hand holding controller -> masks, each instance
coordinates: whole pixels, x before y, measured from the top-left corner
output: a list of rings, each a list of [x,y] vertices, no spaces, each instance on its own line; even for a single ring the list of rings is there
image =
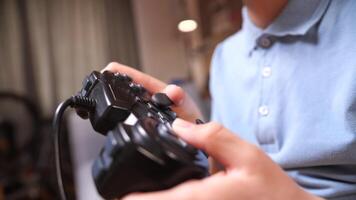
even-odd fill
[[[169,107],[173,104],[165,94],[159,93],[152,95],[142,86],[133,82],[131,78],[125,74],[113,73],[106,71],[102,73],[94,71],[84,81],[80,96],[95,100],[95,108],[90,111],[76,110],[81,117],[90,119],[93,128],[98,132],[107,136],[106,142],[94,164],[92,170],[95,183],[99,193],[105,198],[119,198],[131,192],[160,190],[168,188],[178,184],[186,180],[194,178],[204,178],[207,174],[207,168],[201,164],[204,158],[200,152],[193,147],[177,137],[171,129],[171,124],[177,116]],[[131,126],[123,123],[131,113],[137,118],[136,123]]]

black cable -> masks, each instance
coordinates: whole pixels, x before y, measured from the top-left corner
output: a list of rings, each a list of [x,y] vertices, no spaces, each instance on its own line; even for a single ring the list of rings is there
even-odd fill
[[[73,99],[69,98],[58,106],[56,110],[53,123],[54,131],[54,144],[55,164],[57,180],[61,200],[66,200],[67,198],[64,188],[62,177],[61,153],[60,140],[61,123],[64,112],[67,108],[73,104]]]
[[[63,182],[62,171],[63,171],[62,167],[61,158],[61,151],[60,140],[61,124],[64,112],[68,107],[77,107],[82,109],[86,109],[88,112],[95,107],[95,101],[91,99],[85,97],[79,96],[72,96],[60,104],[57,108],[55,114],[53,123],[54,133],[54,145],[55,163],[57,180],[60,196],[62,200],[66,200],[67,198],[64,187]]]

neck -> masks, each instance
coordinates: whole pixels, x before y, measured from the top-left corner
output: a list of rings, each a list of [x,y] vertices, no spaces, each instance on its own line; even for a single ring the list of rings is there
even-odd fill
[[[282,12],[283,8],[287,5],[288,1],[289,0],[243,0],[244,3],[247,8],[248,12],[249,15],[253,23],[260,28],[264,29],[265,28],[272,23],[275,18]]]

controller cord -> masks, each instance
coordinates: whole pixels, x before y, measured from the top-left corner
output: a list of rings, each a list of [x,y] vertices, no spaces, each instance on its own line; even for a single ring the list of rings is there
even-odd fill
[[[69,107],[79,108],[87,111],[88,112],[92,111],[95,106],[95,100],[85,97],[81,96],[77,95],[79,96],[73,96],[69,98],[60,104],[59,105],[56,110],[54,117],[53,125],[54,131],[54,144],[55,164],[56,172],[58,188],[59,188],[60,197],[62,200],[66,200],[67,199],[67,195],[66,195],[63,183],[62,174],[63,168],[62,170],[61,155],[60,135],[61,129],[61,124],[64,112]]]

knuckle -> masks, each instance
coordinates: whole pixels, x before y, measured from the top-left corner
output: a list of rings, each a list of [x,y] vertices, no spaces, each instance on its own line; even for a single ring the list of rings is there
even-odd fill
[[[245,157],[247,158],[245,159],[246,165],[246,169],[248,172],[255,173],[256,169],[258,172],[259,168],[265,166],[260,164],[264,162],[266,156],[264,152],[256,146],[254,145],[249,145],[249,149],[244,153],[246,153]]]
[[[229,178],[230,180],[233,185],[243,185],[240,183],[244,182],[244,179],[248,176],[244,175],[242,172],[240,172],[235,169],[236,170],[231,172],[233,173],[230,172]]]
[[[210,122],[208,123],[207,124],[207,128],[210,130],[211,134],[214,134],[214,132],[219,132],[225,128],[219,123],[217,122]]]

